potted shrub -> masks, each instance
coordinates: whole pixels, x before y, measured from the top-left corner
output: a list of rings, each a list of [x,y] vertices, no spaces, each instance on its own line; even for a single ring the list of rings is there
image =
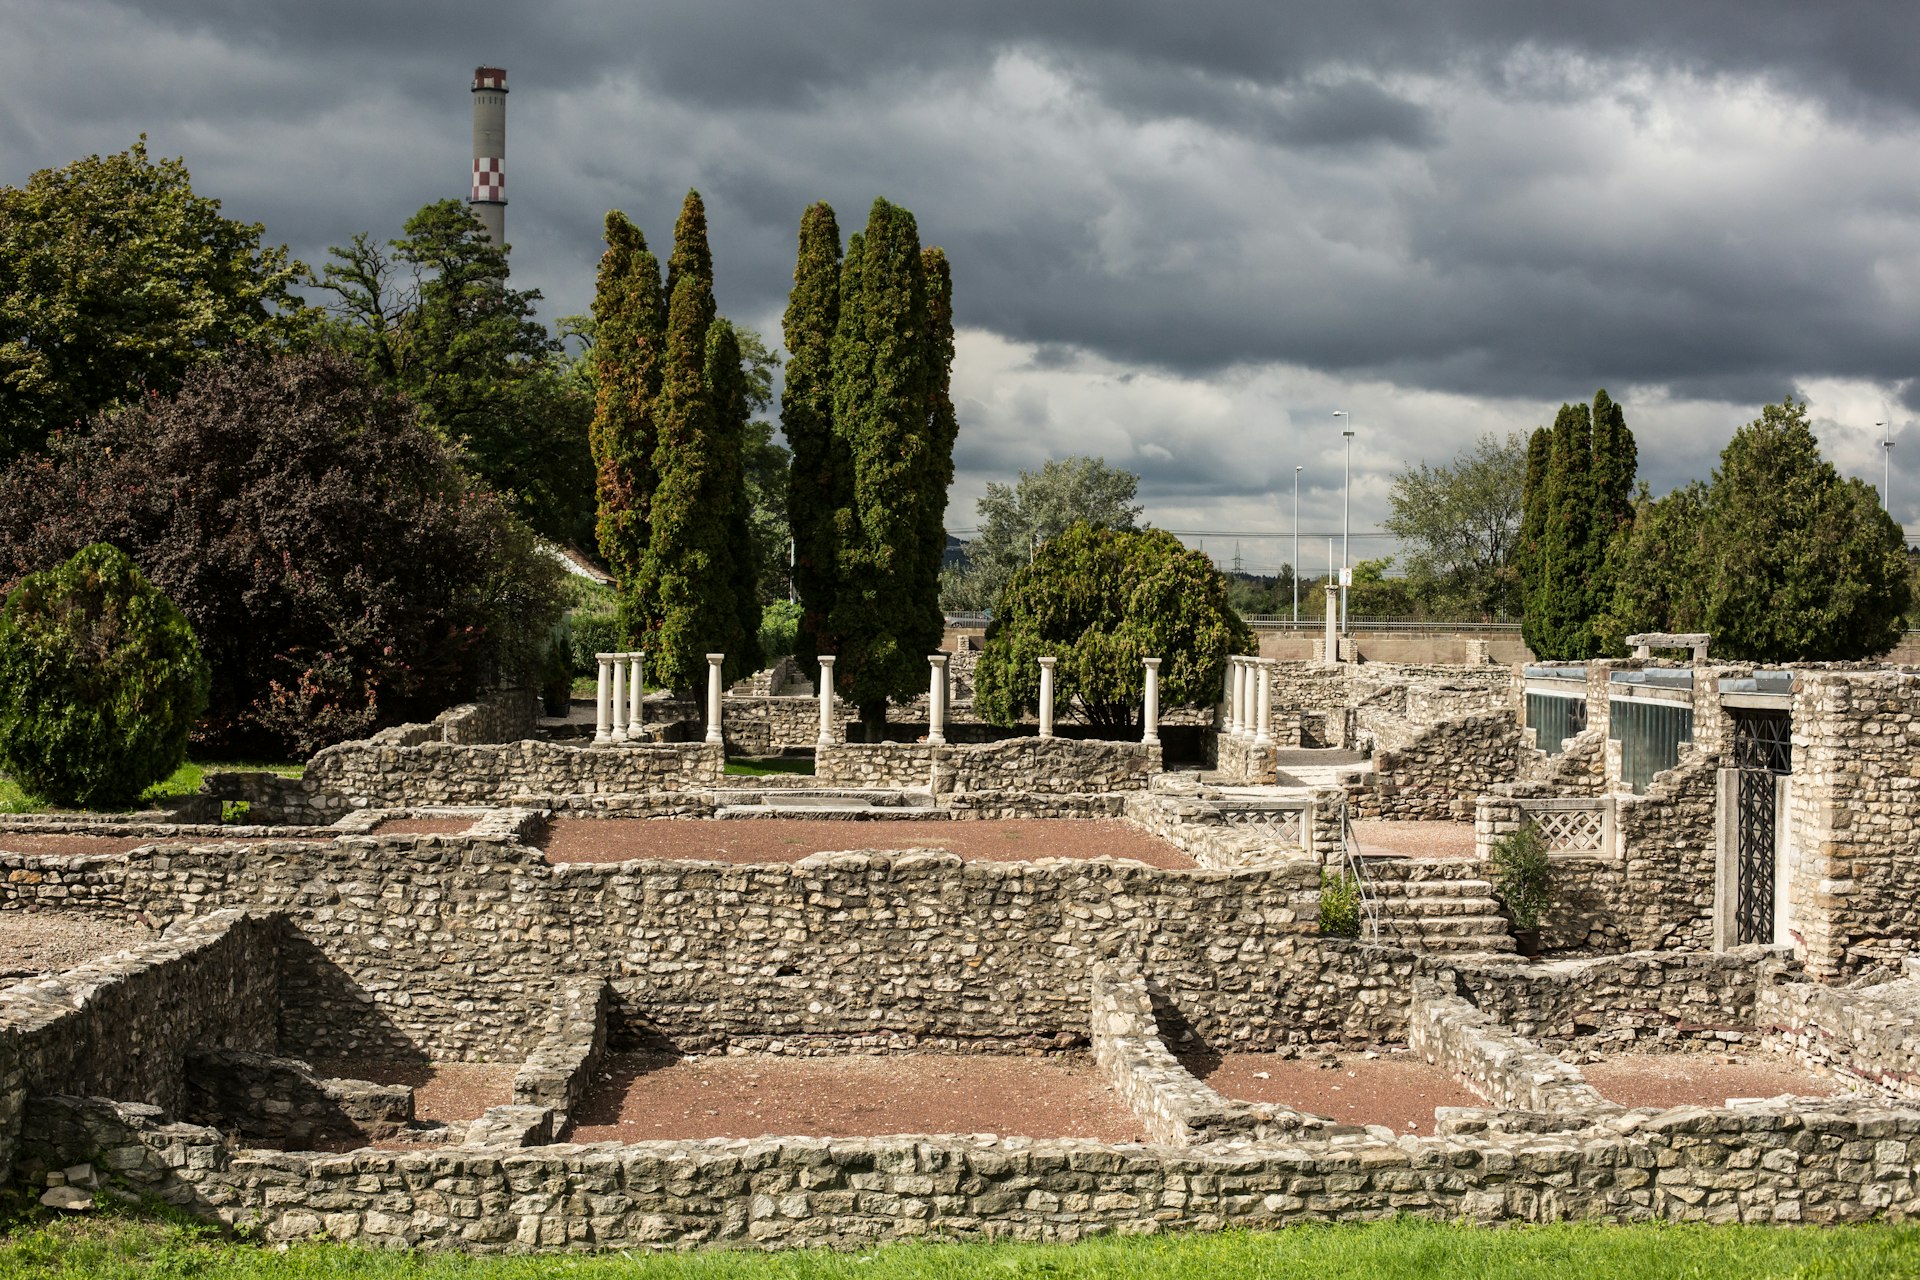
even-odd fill
[[[1552,897],[1552,867],[1546,843],[1537,830],[1529,823],[1494,843],[1489,860],[1489,875],[1495,891],[1509,918],[1517,949],[1522,956],[1537,957],[1540,949],[1540,921]]]

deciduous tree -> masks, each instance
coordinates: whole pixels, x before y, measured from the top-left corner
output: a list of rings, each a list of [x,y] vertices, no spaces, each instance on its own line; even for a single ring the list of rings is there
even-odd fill
[[[1422,462],[1401,470],[1389,493],[1390,513],[1383,526],[1404,545],[1408,573],[1416,580],[1431,583],[1435,594],[1482,618],[1519,609],[1520,579],[1517,564],[1528,448],[1517,433],[1502,440],[1485,433],[1471,450],[1458,453],[1452,464],[1434,467]]]
[[[83,427],[97,411],[133,401],[143,392],[171,394],[189,369],[228,354],[236,344],[279,346],[303,334],[309,317],[290,289],[306,272],[283,248],[262,245],[263,227],[222,217],[220,201],[195,194],[183,160],[150,160],[144,137],[126,152],[35,172],[24,187],[0,187],[0,463],[42,447],[50,432]]]
[[[967,546],[967,567],[949,572],[943,586],[943,602],[955,610],[989,610],[1015,571],[1031,562],[1037,547],[1076,523],[1115,529],[1133,529],[1142,508],[1135,500],[1140,478],[1135,473],[1107,465],[1102,457],[1074,456],[1046,461],[1038,471],[1021,471],[1014,486],[991,483],[977,506],[979,529]]]
[[[1162,705],[1205,704],[1217,697],[1229,653],[1252,651],[1253,634],[1228,603],[1226,579],[1203,553],[1188,550],[1164,530],[1123,530],[1076,523],[1042,545],[1032,564],[1017,568],[1004,591],[976,671],[975,707],[992,723],[1009,724],[1038,708],[1038,658],[1057,657],[1055,699],[1085,721],[1115,733],[1137,728],[1144,694],[1144,657],[1160,656]]]

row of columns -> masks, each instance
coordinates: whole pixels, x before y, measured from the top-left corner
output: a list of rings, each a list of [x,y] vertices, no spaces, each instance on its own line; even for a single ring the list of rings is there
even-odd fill
[[[596,729],[595,744],[644,740],[644,651],[598,653]],[[714,745],[722,742],[722,668],[724,654],[710,653],[705,656],[708,663],[706,735],[704,741]]]
[[[1271,686],[1273,661],[1246,655],[1229,655],[1224,696],[1226,711],[1223,731],[1234,737],[1250,737],[1253,746],[1263,748],[1273,745],[1270,729]]]
[[[595,744],[644,740],[643,705],[645,651],[599,653]],[[948,654],[929,654],[929,744],[944,745],[951,690]],[[820,655],[818,746],[834,745],[838,741],[834,708],[834,655]],[[707,725],[706,743],[722,743],[722,654],[708,654]],[[1159,670],[1162,658],[1145,658],[1143,743],[1159,742]],[[1056,657],[1040,657],[1039,737],[1054,736],[1054,697]]]

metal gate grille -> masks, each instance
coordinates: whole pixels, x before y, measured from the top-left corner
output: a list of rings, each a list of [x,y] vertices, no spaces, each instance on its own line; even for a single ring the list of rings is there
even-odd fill
[[[1737,886],[1734,940],[1739,944],[1773,942],[1777,832],[1776,813],[1777,777],[1791,772],[1791,718],[1786,711],[1740,709],[1733,712],[1733,755],[1738,774],[1737,803]]]

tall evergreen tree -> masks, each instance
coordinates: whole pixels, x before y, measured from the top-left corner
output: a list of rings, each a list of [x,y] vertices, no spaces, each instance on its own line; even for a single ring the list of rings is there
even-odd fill
[[[922,598],[917,603],[918,616],[927,629],[923,651],[929,653],[938,649],[944,634],[944,615],[939,602],[939,583],[947,542],[944,520],[947,498],[954,476],[953,451],[957,436],[957,418],[951,398],[950,381],[954,350],[951,267],[942,249],[931,246],[922,252],[922,266],[926,281],[928,316],[927,338],[929,350],[927,421],[930,445],[929,472],[924,482],[922,510],[922,564],[915,586]]]
[[[596,535],[603,556],[628,602],[649,546],[651,508],[657,480],[653,460],[656,438],[653,412],[661,387],[666,308],[658,261],[648,249],[640,229],[617,210],[606,216],[606,250],[600,265],[593,310],[595,343],[592,353],[596,396],[591,442],[595,464],[598,507]]]
[[[928,567],[926,503],[945,500],[930,492],[937,476],[929,411],[935,378],[925,271],[915,220],[909,212],[882,199],[874,202],[865,232],[851,240],[843,266],[840,316],[833,343],[833,418],[835,435],[844,440],[851,468],[851,505],[836,514],[836,588],[828,625],[840,640],[837,685],[858,707],[870,740],[880,732],[888,697],[909,695],[925,680],[925,638],[937,604],[937,581],[923,582]]]
[[[1633,520],[1635,502],[1635,482],[1637,471],[1637,445],[1626,423],[1624,411],[1603,389],[1597,391],[1592,404],[1593,470],[1597,515],[1603,538],[1610,538]]]
[[[662,685],[686,691],[704,686],[707,652],[728,654],[724,672],[730,682],[758,666],[741,625],[734,588],[741,572],[735,562],[749,552],[731,542],[732,514],[742,498],[739,466],[727,471],[721,425],[707,377],[708,333],[716,318],[704,207],[697,192],[689,192],[676,226],[669,271],[671,285],[660,392],[653,415],[657,434],[653,465],[658,478],[651,511],[649,549],[632,593],[638,634]]]
[[[1543,550],[1548,482],[1551,469],[1552,432],[1542,426],[1534,430],[1529,438],[1526,457],[1518,557],[1521,581],[1522,630],[1524,643],[1538,655],[1546,653],[1540,619],[1544,616],[1541,598],[1544,586]]]
[[[1590,621],[1599,611],[1593,598],[1605,546],[1597,541],[1591,415],[1588,405],[1562,405],[1554,423],[1542,544],[1543,582],[1539,600],[1541,637],[1546,649],[1539,656],[1558,659],[1583,659],[1594,655],[1595,644]]]
[[[782,427],[791,453],[788,506],[794,565],[793,581],[802,612],[795,655],[808,668],[820,652],[837,652],[838,642],[827,629],[833,600],[835,509],[846,505],[848,482],[844,448],[837,448],[833,428],[833,345],[840,314],[841,248],[839,231],[833,210],[823,202],[811,206],[802,218],[793,288],[783,320],[783,339],[789,355],[781,398]]]
[[[1728,657],[1758,660],[1856,660],[1884,653],[1898,641],[1910,596],[1903,531],[1881,508],[1874,488],[1857,479],[1843,479],[1821,453],[1807,419],[1805,404],[1791,401],[1765,407],[1761,417],[1738,431],[1724,450],[1706,502],[1707,545],[1711,566],[1706,593],[1705,628]]]
[[[735,327],[723,317],[710,324],[707,337],[706,378],[714,410],[713,465],[716,471],[715,494],[726,502],[726,543],[732,555],[730,583],[734,613],[741,637],[737,652],[729,649],[726,667],[732,679],[758,671],[763,658],[758,641],[760,625],[759,566],[753,551],[750,502],[747,487],[745,452],[751,406],[740,341]]]

